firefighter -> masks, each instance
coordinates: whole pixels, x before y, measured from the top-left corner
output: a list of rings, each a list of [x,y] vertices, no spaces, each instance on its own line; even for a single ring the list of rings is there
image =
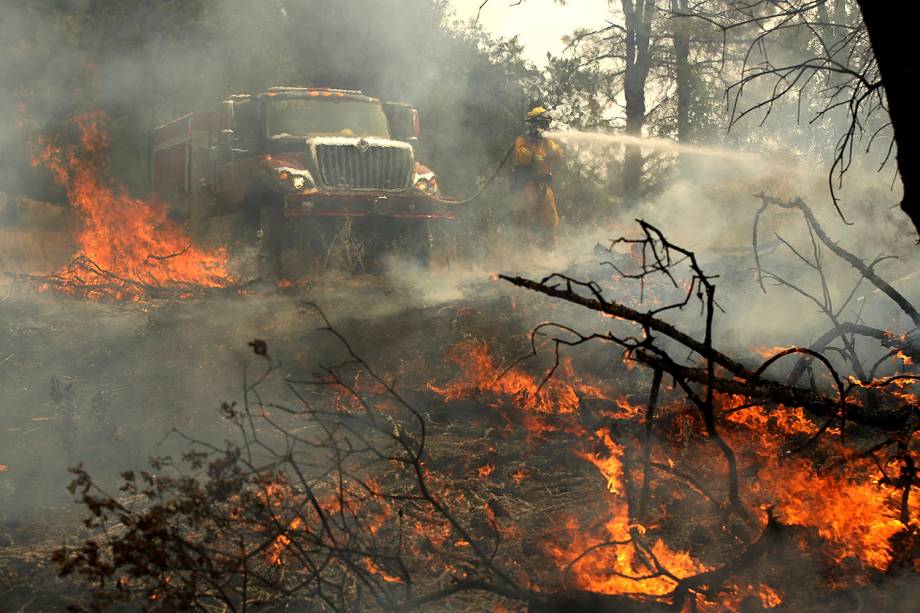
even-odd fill
[[[516,194],[513,209],[513,219],[518,227],[525,228],[538,246],[549,251],[554,250],[557,245],[557,230],[559,221],[552,183],[552,168],[562,157],[562,148],[557,142],[544,136],[543,132],[549,128],[551,117],[547,109],[539,106],[534,108],[525,115],[526,132],[516,139],[514,151],[514,163],[512,171],[512,189]]]

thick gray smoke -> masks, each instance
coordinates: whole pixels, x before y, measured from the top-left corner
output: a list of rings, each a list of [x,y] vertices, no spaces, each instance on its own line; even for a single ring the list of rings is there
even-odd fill
[[[417,104],[422,115],[421,159],[438,170],[446,190],[469,190],[519,128],[519,108],[524,93],[513,81],[499,82],[487,52],[480,49],[481,33],[446,33],[441,20],[450,16],[436,2],[384,3],[356,0],[343,3],[215,0],[192,3],[1,2],[0,42],[6,51],[0,59],[0,271],[0,379],[4,408],[0,429],[0,518],[29,517],[42,503],[68,501],[66,466],[81,462],[105,477],[182,446],[173,436],[157,446],[173,426],[218,442],[226,437],[217,414],[220,401],[238,399],[243,370],[263,367],[245,342],[262,337],[289,373],[304,374],[324,353],[307,338],[316,323],[300,319],[300,299],[320,301],[364,350],[389,360],[428,337],[422,329],[387,341],[392,352],[381,351],[379,322],[396,321],[396,330],[404,327],[403,313],[420,305],[443,304],[460,298],[453,281],[433,301],[418,293],[425,274],[407,267],[390,283],[333,273],[312,282],[306,294],[286,298],[270,294],[198,302],[113,304],[60,295],[18,275],[54,273],[76,255],[72,236],[77,223],[62,191],[44,168],[31,166],[32,146],[43,136],[59,137],[65,146],[76,140],[72,117],[95,110],[105,113],[110,145],[109,167],[99,169],[142,198],[150,189],[149,151],[152,128],[191,111],[216,106],[226,95],[281,85],[310,85],[361,89],[370,95]],[[464,264],[462,277],[489,289],[487,264]],[[448,236],[471,234],[482,221],[474,215],[439,231]],[[483,100],[476,88],[477,76],[490,79],[504,89],[496,99]],[[232,259],[243,283],[253,275],[250,253]]]
[[[303,311],[303,300],[319,303],[360,354],[400,375],[407,372],[422,380],[427,369],[443,364],[445,349],[464,337],[488,338],[513,358],[526,352],[530,328],[550,319],[590,332],[618,325],[592,312],[553,304],[492,279],[496,272],[539,278],[557,271],[603,284],[609,298],[647,309],[663,284],[654,285],[641,303],[638,284],[618,277],[603,261],[635,265],[625,250],[605,251],[613,239],[637,234],[636,217],[652,222],[674,242],[695,251],[717,285],[716,342],[729,351],[751,355],[753,347],[807,344],[826,329],[828,321],[809,300],[789,289],[769,285],[762,293],[755,273],[751,237],[758,192],[808,201],[833,239],[869,262],[883,251],[898,256],[878,269],[910,298],[920,300],[913,236],[891,206],[899,200],[887,178],[854,165],[839,193],[849,226],[836,215],[827,189],[827,161],[800,147],[801,130],[772,128],[774,146],[763,150],[677,145],[671,141],[569,131],[550,133],[566,147],[557,193],[561,218],[559,247],[551,252],[534,245],[509,216],[513,198],[504,173],[480,199],[457,211],[458,219],[433,226],[434,252],[428,268],[394,253],[380,275],[352,275],[333,269],[288,294],[260,288],[244,295],[184,301],[95,302],[55,293],[21,277],[0,276],[0,466],[0,529],[52,505],[68,508],[66,467],[80,462],[106,481],[123,469],[143,467],[148,456],[174,454],[186,445],[173,428],[220,445],[235,435],[219,417],[220,402],[240,400],[242,381],[262,373],[267,363],[245,343],[264,338],[281,375],[304,376],[328,359],[329,342],[315,332],[319,320]],[[28,165],[28,136],[53,132],[76,112],[103,108],[110,120],[112,162],[108,171],[139,196],[148,192],[149,128],[237,92],[284,84],[340,86],[417,104],[422,114],[421,156],[439,173],[447,196],[467,197],[490,175],[518,132],[530,92],[514,79],[529,80],[527,68],[515,61],[495,70],[504,50],[481,51],[485,40],[470,32],[442,42],[435,9],[414,15],[397,2],[253,2],[214,0],[191,21],[159,21],[158,31],[135,15],[90,14],[110,28],[124,18],[123,39],[102,41],[92,51],[72,46],[67,27],[92,28],[78,19],[43,22],[39,4],[4,2],[0,11],[0,44],[11,51],[0,60],[0,273],[52,273],[72,257],[72,214],[47,173]],[[820,293],[817,277],[783,242],[812,257],[812,241],[799,214],[770,211],[760,222],[760,256],[765,270]],[[681,171],[638,209],[623,209],[621,194],[597,186],[617,186],[624,145],[642,146],[652,167],[680,164]],[[858,286],[846,316],[899,332],[910,326],[871,285]],[[858,280],[850,268],[825,254],[828,289],[839,303]],[[694,335],[703,329],[696,302],[665,316]],[[593,347],[585,349],[602,371],[616,353]],[[233,259],[244,282],[254,275],[251,254]],[[280,385],[267,390],[266,401],[285,398]],[[370,7],[381,12],[372,21],[355,12]],[[76,15],[86,2],[63,2]]]

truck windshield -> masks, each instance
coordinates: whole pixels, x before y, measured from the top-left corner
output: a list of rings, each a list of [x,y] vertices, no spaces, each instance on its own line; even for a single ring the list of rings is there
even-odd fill
[[[381,105],[373,102],[347,99],[284,98],[269,101],[268,134],[273,138],[305,137],[312,136],[349,136],[389,138],[387,118]]]

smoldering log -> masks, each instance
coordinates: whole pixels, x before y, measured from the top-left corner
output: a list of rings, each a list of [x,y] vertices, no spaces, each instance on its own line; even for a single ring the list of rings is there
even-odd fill
[[[650,313],[636,310],[616,302],[603,299],[599,294],[589,297],[577,293],[571,285],[564,287],[551,283],[551,277],[538,281],[516,276],[499,275],[502,279],[514,285],[569,302],[628,321],[664,335],[726,370],[730,376],[716,376],[712,381],[714,388],[723,393],[741,394],[754,400],[769,401],[803,407],[812,414],[825,418],[837,415],[845,407],[847,420],[863,425],[889,430],[896,430],[904,426],[913,413],[911,407],[903,405],[870,410],[848,399],[842,406],[840,399],[812,390],[757,377],[754,372],[733,358],[714,348],[707,349],[704,343]],[[689,367],[670,362],[645,351],[638,351],[633,354],[639,362],[651,367],[696,383],[707,384],[710,380],[706,369]]]

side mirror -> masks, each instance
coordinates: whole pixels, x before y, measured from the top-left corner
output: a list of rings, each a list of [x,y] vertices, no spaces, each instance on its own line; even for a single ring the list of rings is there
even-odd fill
[[[391,136],[396,140],[413,143],[418,140],[420,129],[418,111],[406,103],[384,102],[383,106],[388,122]]]
[[[419,114],[417,110],[414,107],[411,111],[411,117],[412,127],[410,141],[418,142],[421,132]]]
[[[229,127],[231,123],[234,113],[234,100],[223,100],[220,104],[222,119],[224,120],[222,124],[223,127]]]

